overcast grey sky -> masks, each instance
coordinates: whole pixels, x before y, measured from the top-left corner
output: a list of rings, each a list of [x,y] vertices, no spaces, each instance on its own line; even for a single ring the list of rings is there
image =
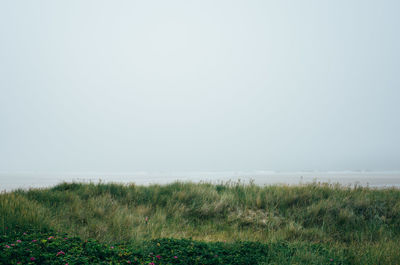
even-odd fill
[[[206,0],[196,1],[81,1],[32,1],[2,0],[0,8],[0,171],[81,172],[89,171],[112,172],[175,170],[185,171],[218,170],[393,170],[400,170],[400,15],[400,1],[337,0],[291,1],[231,1]]]

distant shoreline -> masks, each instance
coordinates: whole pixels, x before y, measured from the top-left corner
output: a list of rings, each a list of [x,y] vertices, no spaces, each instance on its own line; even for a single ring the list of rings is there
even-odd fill
[[[296,185],[317,182],[335,184],[337,183],[343,186],[360,186],[376,188],[381,188],[400,187],[400,172],[396,171],[371,172],[369,171],[362,172],[356,171],[324,172],[289,172],[255,171],[250,172],[242,171],[237,171],[213,172],[210,171],[206,172],[144,172],[122,173],[20,173],[0,173],[0,191],[10,191],[18,189],[41,188],[46,188],[54,186],[62,182],[98,182],[109,183],[111,182],[123,184],[134,183],[138,185],[163,184],[171,183],[175,181],[190,182],[195,182],[224,183],[230,181],[248,183],[253,182],[258,185]]]

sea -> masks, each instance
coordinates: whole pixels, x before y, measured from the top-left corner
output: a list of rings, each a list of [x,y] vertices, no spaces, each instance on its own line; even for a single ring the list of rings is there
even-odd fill
[[[0,192],[9,192],[17,189],[46,188],[54,186],[63,182],[105,183],[114,183],[144,185],[159,184],[168,184],[176,181],[201,183],[201,182],[217,184],[234,183],[239,183],[248,184],[252,183],[263,186],[266,185],[301,185],[311,183],[320,183],[339,184],[343,186],[359,186],[375,188],[389,188],[393,187],[400,188],[400,171],[309,171],[289,172],[254,170],[256,171],[199,171],[169,172],[163,171],[147,172],[143,171],[139,172],[110,173],[98,172],[66,172],[52,173],[28,172],[9,173],[5,172],[0,173]]]

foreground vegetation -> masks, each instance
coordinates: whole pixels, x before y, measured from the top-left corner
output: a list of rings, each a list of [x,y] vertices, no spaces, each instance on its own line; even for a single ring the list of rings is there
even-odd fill
[[[281,242],[277,243],[263,244],[256,242],[240,242],[232,243],[210,242],[206,243],[183,239],[160,239],[143,242],[139,245],[122,243],[116,244],[100,243],[94,240],[83,241],[77,237],[70,238],[66,235],[56,235],[51,232],[43,232],[32,231],[0,237],[0,241],[4,248],[0,254],[0,264],[117,264],[201,264],[205,265],[224,264],[234,264],[238,265],[251,264],[350,264],[350,258],[340,250],[333,250],[323,245],[317,244],[289,244]]]
[[[93,183],[64,183],[48,189],[19,190],[0,194],[0,233],[1,261],[6,264],[29,263],[45,264],[46,260],[51,264],[99,264],[103,262],[119,264],[305,264],[400,264],[400,252],[397,247],[400,240],[400,189],[378,189],[322,184],[313,184],[298,186],[271,186],[261,187],[253,184],[227,183],[221,185],[184,183],[145,186]]]

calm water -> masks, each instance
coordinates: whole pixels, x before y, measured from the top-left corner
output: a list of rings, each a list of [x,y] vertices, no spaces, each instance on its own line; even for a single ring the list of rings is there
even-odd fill
[[[259,185],[284,184],[294,185],[304,183],[316,182],[339,183],[343,185],[358,185],[374,187],[400,187],[400,172],[295,172],[274,172],[264,171],[242,172],[146,172],[124,173],[61,173],[57,174],[23,173],[14,174],[6,173],[0,173],[0,191],[9,191],[20,188],[26,189],[31,188],[37,188],[53,186],[64,181],[70,182],[74,181],[85,182],[100,182],[135,183],[139,185],[158,184],[166,184],[177,180],[181,181],[206,182],[217,183],[231,181],[240,181],[246,183],[252,181]]]

